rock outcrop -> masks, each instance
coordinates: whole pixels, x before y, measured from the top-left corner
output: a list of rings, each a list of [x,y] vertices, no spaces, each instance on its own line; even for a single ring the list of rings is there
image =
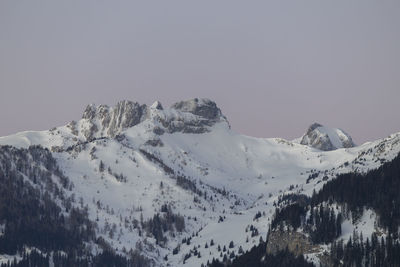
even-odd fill
[[[222,115],[221,110],[217,107],[216,103],[208,99],[200,99],[196,98],[194,99],[185,101],[181,101],[174,104],[171,108],[184,112],[188,112],[208,120],[213,121],[218,120],[221,115]]]
[[[125,100],[118,102],[115,107],[110,107],[106,105],[102,105],[96,106],[92,104],[87,106],[83,114],[80,132],[88,140],[101,137],[109,137],[114,138],[126,129],[133,127],[145,121],[149,121],[152,129],[155,134],[160,135],[166,133],[173,133],[178,132],[198,134],[208,132],[210,127],[216,123],[222,121],[227,121],[214,101],[206,99],[200,99],[196,98],[185,101],[181,101],[172,105],[171,108],[165,110],[160,102],[157,101],[149,107],[135,102]],[[74,134],[77,135],[77,131],[74,124],[74,128],[70,127],[74,130]]]
[[[319,245],[313,244],[309,237],[302,233],[291,230],[286,231],[282,231],[277,229],[278,230],[271,231],[268,238],[266,252],[270,254],[276,255],[280,251],[287,249],[296,256],[316,253],[320,263],[320,266],[327,267],[332,267],[333,265],[330,257],[326,252],[320,253],[323,251]]]
[[[125,100],[117,103],[115,107],[111,108],[106,105],[100,105],[96,107],[95,105],[88,105],[83,114],[82,119],[86,119],[89,124],[84,134],[87,139],[94,137],[96,133],[100,132],[99,135],[104,136],[114,137],[123,130],[127,128],[132,127],[140,123],[145,117],[147,110],[147,106],[134,102]]]
[[[158,118],[166,132],[171,133],[178,132],[199,134],[204,133],[209,131],[209,127],[213,126],[217,122],[223,121],[227,122],[226,118],[222,114],[221,110],[217,107],[216,103],[208,99],[200,99],[197,98],[185,101],[181,101],[172,105],[169,113],[158,114]]]
[[[293,231],[285,231],[275,230],[270,233],[267,245],[267,253],[276,255],[280,251],[285,250],[286,248],[296,256],[317,252],[319,251],[319,247],[313,245],[311,241],[308,237],[301,233]]]
[[[347,148],[354,147],[355,145],[350,135],[340,129],[334,128],[329,128],[322,125],[318,123],[314,123],[309,127],[307,131],[302,137],[300,143],[304,145],[308,145],[317,149],[325,151],[329,151],[341,148]]]

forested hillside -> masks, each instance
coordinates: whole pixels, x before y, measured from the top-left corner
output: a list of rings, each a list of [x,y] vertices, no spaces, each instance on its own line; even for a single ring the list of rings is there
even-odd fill
[[[318,193],[314,193],[311,197],[292,195],[288,195],[280,199],[281,208],[276,209],[271,225],[271,231],[294,231],[299,230],[310,237],[312,244],[329,244],[328,255],[333,266],[400,266],[400,245],[398,232],[400,216],[400,199],[399,195],[400,189],[400,154],[390,162],[385,163],[378,169],[369,171],[365,174],[353,173],[343,174],[325,184]],[[376,228],[384,230],[385,235],[381,232],[373,232],[371,236],[365,236],[362,232],[354,231],[348,241],[341,240],[342,228],[342,223],[345,218],[355,221],[359,220],[366,209],[371,209],[377,213],[378,217]],[[270,258],[275,259],[284,255],[287,260],[294,257],[287,251],[282,250],[276,255],[266,254],[266,246],[261,245],[230,262],[227,266],[235,266],[239,261],[242,266],[270,266],[265,264]],[[293,266],[304,266],[302,262],[293,262]],[[209,266],[224,266],[220,263],[214,262]]]

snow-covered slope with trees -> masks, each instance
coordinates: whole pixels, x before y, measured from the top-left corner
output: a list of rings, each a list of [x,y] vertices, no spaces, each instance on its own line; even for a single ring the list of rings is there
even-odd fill
[[[291,193],[312,196],[314,190],[318,192],[324,184],[341,174],[352,172],[363,173],[376,168],[396,157],[400,151],[400,133],[394,134],[386,138],[355,147],[350,136],[337,129],[332,130],[321,126],[311,127],[303,137],[301,143],[293,142],[278,138],[255,138],[239,134],[232,130],[227,119],[214,102],[206,99],[195,99],[176,103],[170,108],[165,108],[158,102],[148,106],[129,101],[121,101],[114,107],[89,105],[85,110],[82,119],[48,131],[34,132],[24,132],[0,138],[0,144],[26,149],[33,145],[39,145],[49,150],[62,174],[73,184],[73,189],[65,189],[65,195],[74,200],[71,205],[77,208],[86,208],[88,217],[94,224],[94,232],[116,253],[126,257],[133,250],[150,259],[154,266],[201,266],[214,258],[220,260],[242,254],[266,237],[277,206],[283,196]],[[105,248],[92,239],[90,247],[91,254]],[[348,221],[344,221],[345,226],[344,237],[347,238],[350,227]],[[320,143],[327,135],[332,146],[327,149],[326,142]],[[310,258],[319,263],[318,252]]]

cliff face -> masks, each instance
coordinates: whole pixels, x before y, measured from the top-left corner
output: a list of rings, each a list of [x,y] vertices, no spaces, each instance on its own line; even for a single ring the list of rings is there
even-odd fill
[[[341,148],[347,148],[354,147],[355,145],[350,135],[349,135],[342,130],[341,129],[333,128],[326,127],[318,123],[313,123],[307,130],[305,134],[302,136],[300,144],[307,145],[325,151],[329,151]]]
[[[328,254],[321,254],[321,249],[319,245],[313,244],[311,240],[304,234],[300,232],[292,231],[286,231],[277,230],[270,232],[267,244],[266,253],[276,255],[280,251],[285,250],[286,248],[296,256],[304,255],[309,254],[315,253],[319,253],[317,256],[322,267],[329,267],[333,266],[330,258]]]
[[[181,101],[174,104],[166,110],[158,100],[153,105],[149,106],[126,100],[118,102],[115,107],[110,107],[106,105],[88,105],[83,113],[81,126],[79,130],[87,140],[97,137],[114,137],[121,133],[125,129],[135,126],[145,121],[149,122],[149,126],[155,134],[161,135],[165,132],[172,133],[178,132],[199,134],[207,132],[209,127],[220,121],[227,121],[221,111],[213,101],[206,99],[200,99],[196,98],[191,100]],[[79,132],[75,131],[76,135]]]
[[[299,232],[289,231],[283,231],[277,230],[270,233],[267,245],[267,253],[271,254],[275,254],[279,251],[284,250],[288,247],[288,250],[297,256],[306,254],[310,253],[319,252],[318,246],[314,246],[309,238],[305,235]]]
[[[139,103],[125,100],[118,102],[116,106],[112,108],[106,105],[101,105],[97,106],[93,105],[88,105],[83,114],[82,119],[86,119],[89,126],[85,129],[84,135],[88,139],[93,137],[98,131],[101,136],[115,137],[118,133],[124,129],[135,126],[145,119],[147,109],[147,105],[140,105]]]

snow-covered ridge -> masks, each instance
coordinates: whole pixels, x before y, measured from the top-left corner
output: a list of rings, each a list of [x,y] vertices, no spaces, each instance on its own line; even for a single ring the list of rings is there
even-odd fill
[[[203,133],[208,131],[208,126],[211,126],[220,121],[226,121],[220,110],[214,102],[207,99],[194,99],[176,103],[170,108],[164,109],[161,103],[157,101],[149,107],[147,105],[125,100],[118,102],[116,106],[112,108],[106,105],[88,105],[84,112],[82,119],[77,128],[75,123],[70,124],[71,130],[72,128],[77,136],[80,131],[87,140],[98,137],[114,137],[119,134],[124,130],[137,125],[145,121],[151,121],[153,125],[153,129],[155,133],[160,134],[167,132]]]
[[[328,151],[337,149],[342,148],[347,148],[354,147],[355,145],[350,135],[340,129],[326,127],[318,123],[313,123],[308,129],[306,133],[302,137],[300,143],[304,145],[308,145],[313,147],[324,151]]]
[[[259,242],[260,236],[265,237],[275,208],[273,204],[282,195],[288,193],[298,193],[309,195],[338,174],[353,171],[364,172],[394,158],[400,151],[400,134],[394,134],[386,138],[354,147],[346,148],[346,144],[342,144],[343,149],[324,151],[305,145],[278,138],[255,138],[239,134],[230,129],[228,122],[214,102],[206,99],[194,99],[177,103],[166,109],[158,101],[149,106],[129,101],[121,101],[115,107],[89,105],[86,109],[82,119],[48,131],[20,133],[0,138],[0,145],[23,147],[37,144],[50,149],[60,168],[75,186],[74,193],[89,209],[89,217],[98,224],[98,234],[120,252],[126,249],[142,247],[143,254],[151,258],[160,266],[182,266],[186,255],[196,247],[202,257],[190,257],[184,266],[198,266],[220,256],[217,246],[223,247],[234,241],[236,251],[241,245],[245,252]],[[139,234],[143,229],[133,226],[135,221],[148,220],[160,211],[164,204],[170,205],[176,214],[182,215],[185,219],[186,229],[182,232],[165,232],[167,243],[160,245],[151,235]],[[331,131],[318,126],[310,131],[318,130],[321,135],[327,134],[332,145],[339,146],[330,135]],[[249,225],[256,227],[259,235],[251,237],[248,231]],[[115,224],[116,229],[111,236],[109,228]],[[190,237],[190,245],[181,241]],[[340,141],[341,132],[334,131]],[[184,182],[183,186],[177,182],[179,177]],[[173,250],[179,246],[179,251],[174,255]],[[215,245],[206,247],[212,240]],[[254,220],[257,213],[262,215]],[[167,255],[168,261],[162,260]]]

